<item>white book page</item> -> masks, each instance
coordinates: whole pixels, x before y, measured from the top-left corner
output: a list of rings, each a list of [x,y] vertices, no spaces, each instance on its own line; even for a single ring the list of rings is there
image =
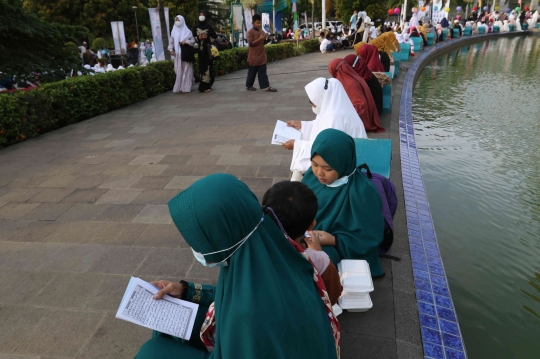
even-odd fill
[[[301,136],[301,132],[293,127],[288,127],[286,122],[280,121],[282,120],[277,120],[275,128],[272,137],[271,145],[272,144],[280,145],[285,142],[292,139],[299,140]]]
[[[196,315],[199,305],[191,302],[181,300],[165,295],[162,299],[158,300],[153,299],[153,296],[160,290],[151,284],[140,279],[132,277],[129,283],[115,318],[124,320],[164,333],[188,340],[190,339]]]

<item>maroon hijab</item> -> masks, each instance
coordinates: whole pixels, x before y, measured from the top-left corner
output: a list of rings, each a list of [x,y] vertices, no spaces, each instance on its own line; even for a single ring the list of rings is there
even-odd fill
[[[357,50],[357,55],[365,59],[367,63],[368,68],[373,72],[384,72],[384,67],[380,60],[379,55],[378,49],[374,46],[369,44],[365,44]]]
[[[343,86],[347,94],[364,125],[366,131],[372,131],[376,133],[386,131],[380,124],[380,120],[374,100],[369,88],[364,79],[353,70],[353,68],[343,59],[337,58],[329,62],[328,69],[331,76],[339,80]]]
[[[372,74],[371,70],[368,68],[366,63],[364,59],[355,55],[350,54],[352,55],[347,55],[344,59],[344,61],[348,63],[358,75],[360,75],[363,79],[367,81],[371,79],[373,75]],[[356,64],[354,64],[355,62],[356,60]]]

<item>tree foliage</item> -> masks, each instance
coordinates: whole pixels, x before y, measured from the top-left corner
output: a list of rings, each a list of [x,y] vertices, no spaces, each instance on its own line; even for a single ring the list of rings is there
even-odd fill
[[[63,45],[71,39],[71,35],[62,33],[62,28],[41,20],[35,15],[24,10],[21,3],[16,0],[0,0],[0,72],[16,79],[19,84],[26,81],[43,83],[65,78],[66,73],[81,66],[81,62],[78,52],[74,52],[73,47]]]
[[[365,11],[369,14],[367,15],[375,21],[378,17],[375,18],[370,12],[366,10],[368,6],[373,5],[380,5],[386,9],[388,1],[389,0],[337,0],[334,2],[335,16],[339,19],[344,23],[349,24],[350,17],[352,16],[354,10]]]

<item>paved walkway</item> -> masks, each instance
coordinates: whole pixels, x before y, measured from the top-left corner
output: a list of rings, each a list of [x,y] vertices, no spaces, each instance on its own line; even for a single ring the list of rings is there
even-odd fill
[[[0,358],[132,358],[140,346],[151,335],[149,330],[118,320],[114,316],[130,276],[135,275],[147,280],[166,279],[216,283],[217,271],[196,264],[191,251],[171,222],[166,204],[169,199],[201,177],[216,172],[232,173],[242,179],[260,197],[274,183],[288,179],[291,153],[269,143],[276,119],[310,120],[314,117],[303,87],[316,76],[328,77],[327,64],[332,57],[342,57],[349,53],[339,52],[335,54],[312,54],[271,64],[268,71],[272,85],[280,90],[276,93],[246,92],[244,83],[246,71],[240,71],[217,79],[214,92],[207,94],[192,93],[181,95],[167,93],[133,105],[50,133],[0,151]],[[396,241],[392,253],[403,258],[401,262],[382,261],[388,276],[376,281],[372,310],[362,314],[344,313],[341,317],[343,358],[421,358],[422,354],[403,207],[401,202],[396,219]],[[382,122],[388,131],[378,136],[398,140],[397,114],[399,96],[395,96],[393,116],[383,115]],[[392,176],[402,197],[399,160],[393,160]],[[400,90],[399,79],[394,81],[395,90]]]

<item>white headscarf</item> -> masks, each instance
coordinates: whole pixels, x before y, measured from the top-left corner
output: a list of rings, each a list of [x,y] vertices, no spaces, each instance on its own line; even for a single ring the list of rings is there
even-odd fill
[[[316,105],[317,116],[315,120],[311,121],[302,121],[300,140],[296,140],[294,146],[293,157],[290,170],[304,172],[308,170],[311,165],[311,149],[313,142],[321,131],[330,128],[341,130],[354,138],[368,138],[363,123],[351,102],[340,81],[333,78],[328,79],[322,78],[318,78],[305,86],[306,92],[311,102]]]
[[[180,43],[189,39],[193,37],[192,33],[186,25],[184,17],[178,14],[175,18],[175,23],[177,18],[182,23],[180,27],[173,25],[173,28],[171,32],[171,37],[173,40],[175,53],[179,55],[181,54]]]

